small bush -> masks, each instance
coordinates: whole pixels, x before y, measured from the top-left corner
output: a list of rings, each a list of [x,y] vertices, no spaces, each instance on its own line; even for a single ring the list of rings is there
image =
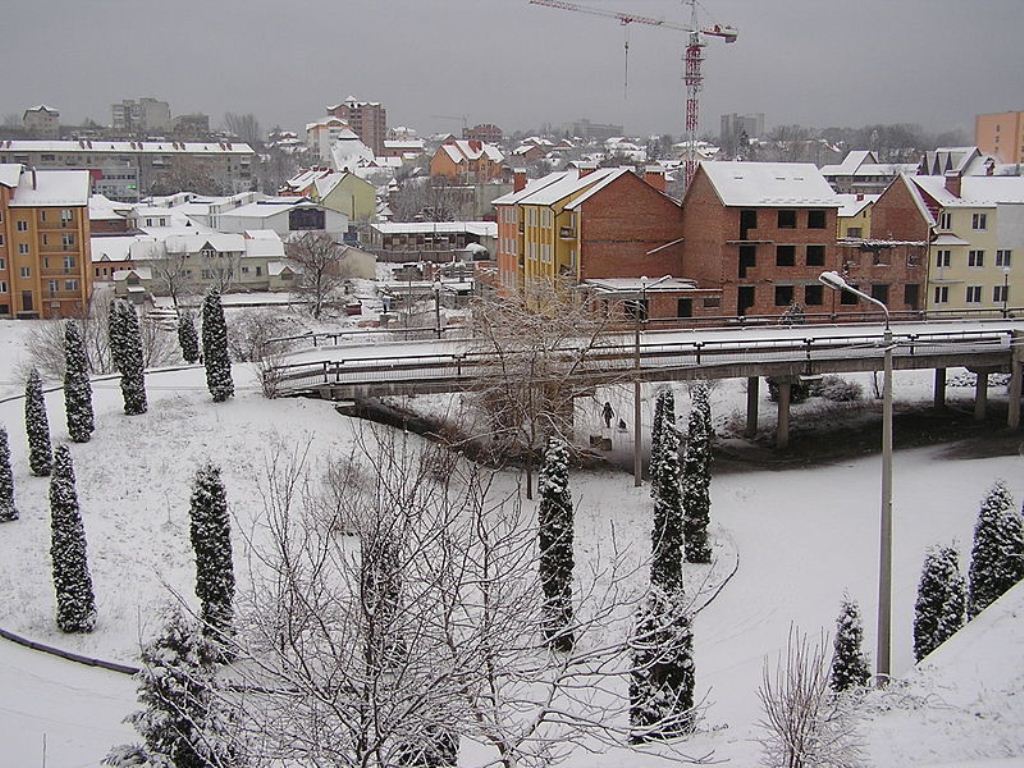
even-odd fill
[[[858,383],[845,380],[838,376],[832,375],[826,375],[811,387],[811,394],[835,402],[852,402],[860,400],[863,395],[863,387]]]
[[[811,395],[809,383],[801,380],[797,380],[792,382],[790,397],[790,404],[796,404],[804,401]],[[769,398],[771,402],[778,402],[779,384],[778,380],[772,377],[766,377],[768,389]]]

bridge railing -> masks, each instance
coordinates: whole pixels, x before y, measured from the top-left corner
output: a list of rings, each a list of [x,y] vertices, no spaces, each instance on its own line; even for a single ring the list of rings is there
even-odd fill
[[[483,350],[466,350],[458,352],[434,352],[426,354],[286,363],[274,366],[266,373],[274,379],[276,392],[283,394],[301,392],[332,385],[368,385],[390,383],[465,382],[500,375],[500,366],[493,353]],[[639,370],[780,361],[874,357],[881,357],[881,336],[877,333],[826,337],[795,337],[771,339],[720,339],[685,341],[641,341]],[[949,354],[959,350],[969,352],[1009,350],[1012,333],[1004,330],[950,330],[922,333],[894,333],[895,355]],[[574,376],[608,379],[619,373],[626,379],[630,372],[638,369],[636,344],[621,342],[584,349],[567,347],[551,353],[564,356],[564,363],[574,363]],[[525,351],[508,353],[509,359],[534,353]]]

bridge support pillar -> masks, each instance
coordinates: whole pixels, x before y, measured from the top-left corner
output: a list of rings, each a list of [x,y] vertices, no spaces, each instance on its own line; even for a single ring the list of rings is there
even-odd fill
[[[946,368],[935,368],[934,389],[934,409],[941,410],[945,408],[946,382]]]
[[[789,437],[789,425],[791,393],[792,384],[788,381],[780,381],[778,385],[778,415],[776,437],[776,448],[780,449],[784,449],[788,447]]]
[[[1012,352],[1011,375],[1008,396],[1009,400],[1008,409],[1007,426],[1015,431],[1020,425],[1022,386],[1022,362],[1020,357],[1021,349],[1019,345],[1022,341],[1021,334],[1015,330],[1011,339]]]
[[[747,377],[747,397],[746,420],[744,435],[749,438],[755,437],[757,432],[758,420],[759,390],[760,377],[757,376]]]
[[[975,421],[983,421],[986,417],[988,393],[988,374],[987,369],[977,372],[976,377],[974,417]]]

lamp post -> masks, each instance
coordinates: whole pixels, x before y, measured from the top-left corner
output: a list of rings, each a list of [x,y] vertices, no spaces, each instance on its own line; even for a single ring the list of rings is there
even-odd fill
[[[1002,307],[1002,312],[1004,320],[1008,315],[1008,282],[1010,271],[1010,266],[1004,266],[1002,270],[1004,280],[1003,284]]]
[[[434,296],[435,310],[435,331],[437,340],[441,338],[440,303],[440,296],[442,288],[442,285],[439,279],[435,279],[432,287]]]
[[[641,380],[640,376],[641,360],[640,344],[641,334],[641,324],[646,324],[649,314],[646,307],[646,299],[647,290],[671,278],[671,275],[666,275],[652,282],[648,282],[648,278],[644,275],[640,279],[640,301],[635,309],[636,315],[635,338],[635,366],[636,372],[634,384],[634,486],[639,488],[642,484],[642,418],[641,395]]]
[[[891,642],[892,552],[892,380],[893,348],[889,309],[883,302],[851,286],[837,272],[822,272],[818,281],[835,291],[846,291],[880,307],[886,316],[883,339],[884,355],[881,504],[878,611],[878,631],[876,651],[876,677],[879,685],[884,685],[890,677]]]

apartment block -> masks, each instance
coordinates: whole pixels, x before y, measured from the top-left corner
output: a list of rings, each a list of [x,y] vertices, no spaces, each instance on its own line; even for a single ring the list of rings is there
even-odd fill
[[[31,136],[39,138],[59,138],[60,126],[60,114],[57,109],[44,105],[39,105],[28,109],[23,113],[22,124],[25,131]]]
[[[0,164],[0,316],[23,318],[63,318],[81,315],[87,305],[92,289],[89,206],[89,174],[84,171],[30,170],[20,164]]]
[[[994,155],[1003,163],[1020,164],[1024,158],[1024,111],[1016,111],[976,115],[975,128],[975,143],[982,152]]]
[[[331,116],[344,120],[356,135],[371,149],[375,155],[380,156],[384,155],[384,142],[387,137],[387,117],[386,110],[380,102],[363,102],[358,100],[353,96],[349,96],[346,100],[338,104],[327,107],[327,113]]]
[[[17,163],[41,169],[73,169],[88,170],[92,178],[93,191],[116,200],[134,202],[161,187],[178,184],[192,189],[201,181],[216,186],[221,193],[246,191],[252,187],[252,167],[256,154],[247,144],[224,142],[158,142],[87,140],[74,141],[0,140],[0,163]]]
[[[148,97],[135,100],[128,99],[111,105],[112,120],[111,125],[113,131],[117,134],[128,136],[145,136],[156,133],[168,132],[172,126],[170,108],[167,102]]]

